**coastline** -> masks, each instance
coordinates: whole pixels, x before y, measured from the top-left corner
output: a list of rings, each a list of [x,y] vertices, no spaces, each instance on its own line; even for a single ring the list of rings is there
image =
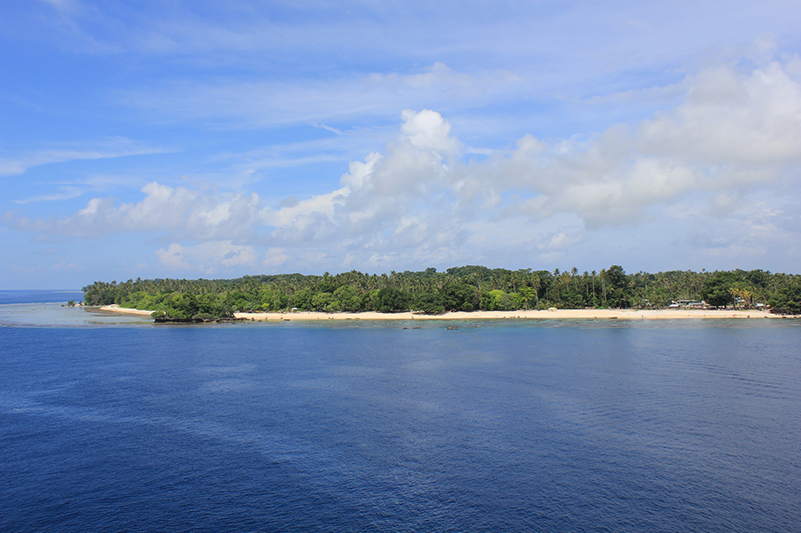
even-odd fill
[[[106,305],[97,307],[95,308],[101,311],[124,314],[142,316],[146,316],[150,317],[153,311],[143,310],[128,308],[123,308],[116,304]],[[92,307],[86,306],[88,308]]]
[[[511,319],[556,320],[560,319],[655,320],[688,319],[745,319],[782,318],[765,311],[747,310],[642,310],[620,309],[558,309],[554,311],[542,310],[449,312],[438,315],[427,315],[420,313],[404,312],[387,314],[375,312],[349,313],[302,312],[282,313],[273,312],[255,313],[235,313],[235,317],[257,321],[303,320],[307,321],[320,320],[478,320]]]
[[[653,320],[694,319],[749,319],[782,318],[782,316],[759,310],[671,310],[665,309],[653,310],[611,309],[558,309],[554,310],[482,311],[464,312],[460,311],[448,312],[438,315],[427,315],[420,313],[405,312],[395,313],[363,312],[358,313],[342,312],[330,313],[324,312],[302,311],[284,313],[278,312],[262,312],[258,313],[238,312],[234,314],[235,318],[260,322],[333,320],[487,320],[512,319],[557,320],[562,319]],[[123,308],[116,304],[100,306],[99,310],[108,312],[141,316],[149,316],[153,311]]]

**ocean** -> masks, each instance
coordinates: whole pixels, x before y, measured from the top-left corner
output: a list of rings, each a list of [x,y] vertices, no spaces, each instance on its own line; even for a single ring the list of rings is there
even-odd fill
[[[0,305],[35,303],[65,303],[71,300],[78,302],[82,301],[84,298],[83,292],[76,290],[62,290],[58,291],[50,290],[0,290]]]
[[[140,318],[99,315],[57,304],[10,302],[0,305],[0,531],[652,531],[801,532],[801,320],[554,321],[463,321],[455,331],[427,321],[417,330],[402,322],[348,322],[158,326]]]

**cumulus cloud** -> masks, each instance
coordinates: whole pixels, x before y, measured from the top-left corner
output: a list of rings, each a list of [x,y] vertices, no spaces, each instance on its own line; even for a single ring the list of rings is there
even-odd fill
[[[693,77],[690,90],[684,103],[670,113],[657,113],[656,117],[640,125],[636,133],[639,148],[647,155],[680,157],[684,161],[701,164],[770,164],[801,160],[801,87],[778,62],[772,62],[765,67],[756,69],[748,76],[743,76],[731,68],[723,67],[708,69]]]
[[[399,140],[388,145],[385,155],[372,154],[341,179],[342,189],[313,199],[327,205],[302,213],[296,209],[272,234],[279,239],[303,228],[315,228],[302,238],[325,240],[337,236],[357,251],[434,248],[454,248],[473,241],[478,231],[467,233],[464,228],[491,224],[500,219],[527,220],[534,224],[563,213],[575,214],[586,227],[597,228],[636,223],[653,208],[665,208],[694,194],[709,196],[707,215],[714,216],[711,208],[721,193],[735,199],[756,188],[765,187],[798,168],[801,157],[801,89],[797,73],[776,61],[743,73],[732,67],[712,67],[686,79],[687,95],[682,104],[671,111],[658,113],[651,119],[632,125],[620,124],[587,139],[546,141],[527,135],[506,152],[499,152],[479,163],[460,163],[461,145],[451,133],[451,127],[436,111],[404,112]],[[575,232],[549,230],[532,241],[533,234],[521,223],[515,233],[517,243],[536,241],[543,254],[582,240]]]
[[[276,210],[265,209],[262,216],[274,226],[271,237],[285,246],[297,246],[299,242],[320,245],[333,240],[341,240],[356,248],[386,250],[394,247],[409,248],[434,243],[445,246],[451,240],[442,231],[455,225],[448,221],[448,206],[453,200],[449,194],[455,174],[446,161],[457,161],[461,145],[450,133],[451,126],[439,113],[429,110],[415,112],[407,110],[402,113],[403,124],[397,140],[389,144],[384,155],[371,153],[361,162],[351,163],[349,172],[340,178],[341,188]]]
[[[557,211],[574,211],[593,227],[635,220],[650,206],[673,200],[693,191],[727,191],[768,184],[801,162],[801,86],[780,63],[772,62],[745,75],[729,67],[708,69],[688,79],[689,90],[685,101],[673,111],[657,113],[654,118],[633,126],[617,125],[586,142],[567,141],[547,144],[530,137],[521,139],[515,149],[497,164],[495,189],[524,188],[538,195],[520,204],[520,212],[545,218]]]
[[[459,143],[455,138],[450,136],[451,126],[439,113],[429,110],[424,110],[417,113],[411,110],[404,110],[401,115],[403,122],[401,126],[402,138],[409,141],[416,148],[433,150],[443,157],[456,157],[459,152]]]
[[[543,140],[527,134],[506,151],[497,151],[482,161],[465,161],[464,148],[441,113],[428,109],[402,112],[399,135],[380,153],[375,152],[352,164],[334,189],[300,200],[290,198],[277,205],[264,205],[257,194],[219,195],[151,182],[142,189],[142,201],[122,204],[110,198],[93,198],[76,215],[56,220],[29,220],[6,213],[5,222],[23,229],[89,237],[117,231],[146,231],[195,245],[173,244],[156,252],[164,266],[210,270],[213,264],[275,267],[290,263],[300,250],[342,265],[391,266],[402,255],[408,262],[444,262],[460,257],[465,246],[472,250],[473,257],[489,254],[495,245],[524,248],[545,257],[559,257],[565,250],[582,242],[586,230],[624,226],[647,218],[656,208],[663,216],[681,220],[676,204],[696,202],[694,209],[709,219],[728,217],[734,212],[752,223],[749,235],[764,225],[766,215],[741,210],[745,198],[798,172],[801,161],[801,85],[795,59],[787,63],[769,62],[745,72],[729,66],[706,69],[685,79],[686,96],[681,104],[637,124],[618,124],[598,134],[574,139]],[[759,246],[740,242],[725,253],[762,253]],[[778,207],[769,222],[774,225],[788,212]]]
[[[120,232],[156,232],[175,238],[202,241],[236,238],[244,236],[259,222],[257,215],[261,205],[258,195],[210,195],[184,187],[171,187],[150,181],[141,190],[145,197],[141,201],[117,204],[113,198],[91,198],[83,209],[71,216],[56,220],[30,219],[16,216],[13,212],[4,214],[6,223],[24,230],[86,238],[99,237]]]

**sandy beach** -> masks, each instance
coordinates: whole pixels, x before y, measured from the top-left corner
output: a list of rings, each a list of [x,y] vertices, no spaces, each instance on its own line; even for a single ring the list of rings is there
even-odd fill
[[[118,304],[110,304],[112,305],[101,306],[96,309],[103,311],[112,312],[116,313],[133,315],[146,316],[150,316],[153,311],[125,308],[120,307]]]
[[[301,311],[281,313],[277,312],[247,313],[241,312],[235,313],[236,318],[258,321],[289,321],[293,320],[304,321],[329,320],[465,320],[522,319],[548,320],[559,319],[602,319],[635,320],[707,319],[747,319],[782,318],[764,311],[750,310],[643,310],[621,309],[558,309],[556,310],[449,312],[438,315],[428,315],[410,312],[394,313],[365,312],[357,313],[340,312],[334,313]],[[103,311],[145,316],[150,316],[152,311],[122,308],[115,304],[99,307]]]

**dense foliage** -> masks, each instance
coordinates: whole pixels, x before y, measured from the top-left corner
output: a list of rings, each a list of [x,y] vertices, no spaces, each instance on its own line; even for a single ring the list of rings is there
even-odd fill
[[[231,280],[140,279],[119,283],[96,282],[84,288],[86,305],[118,304],[123,307],[153,310],[159,315],[185,319],[192,318],[231,317],[234,312],[307,310],[333,312],[381,311],[386,313],[412,310],[435,314],[447,311],[502,310],[597,307],[642,308],[665,308],[673,302],[705,301],[712,306],[754,307],[761,303],[786,313],[801,313],[801,276],[769,273],[763,270],[719,272],[672,271],[668,272],[626,274],[621,266],[614,265],[599,272],[560,271],[491,269],[479,266],[456,267],[439,273],[433,267],[422,271],[371,275],[354,271],[333,275],[326,273],[322,276],[294,274],[248,276]]]

